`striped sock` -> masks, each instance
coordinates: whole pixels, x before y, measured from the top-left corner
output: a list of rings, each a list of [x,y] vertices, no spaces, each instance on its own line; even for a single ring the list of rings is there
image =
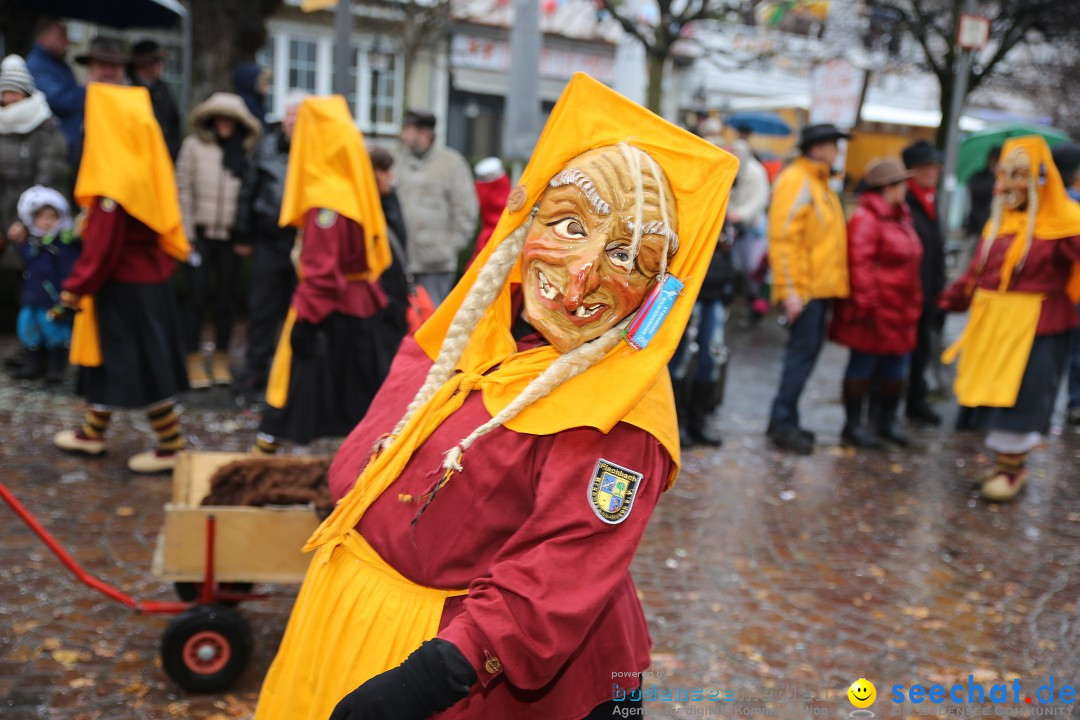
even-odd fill
[[[1024,469],[1027,453],[1017,453],[1013,454],[1005,453],[997,453],[995,461],[995,473],[1004,473],[1011,476],[1017,475]]]
[[[179,418],[172,401],[167,401],[147,410],[147,415],[150,425],[158,439],[158,453],[173,453],[184,449],[186,445],[185,438],[181,435]]]
[[[112,411],[98,406],[90,406],[87,411],[84,422],[79,430],[83,438],[91,440],[102,440],[109,427],[112,415]]]
[[[275,455],[280,446],[274,437],[265,433],[261,432],[257,434],[254,445],[254,453],[261,455]]]

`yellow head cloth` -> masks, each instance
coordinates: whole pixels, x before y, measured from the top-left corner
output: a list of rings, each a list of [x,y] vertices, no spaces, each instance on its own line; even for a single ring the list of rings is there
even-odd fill
[[[665,173],[676,199],[680,245],[667,270],[685,283],[685,288],[652,342],[640,352],[622,342],[597,365],[562,384],[505,424],[517,433],[550,434],[572,427],[589,426],[607,432],[622,419],[655,435],[678,463],[678,435],[666,366],[682,336],[720,234],[729,194],[739,164],[734,156],[673,125],[580,72],[572,78],[550,116],[520,181],[528,197],[516,210],[505,210],[488,245],[446,300],[417,333],[416,340],[428,355],[435,359],[454,316],[490,255],[517,227],[529,221],[531,211],[554,177],[574,158],[587,150],[625,142],[648,153]],[[498,364],[483,386],[484,405],[493,416],[505,407],[559,355],[550,345],[519,354],[510,330],[512,322],[510,284],[521,282],[520,264],[511,274],[502,291],[474,330],[459,368],[480,373]]]
[[[1048,145],[1042,136],[1026,136],[1006,140],[1002,147],[1001,162],[1005,162],[1014,151],[1021,150],[1029,157],[1037,191],[1037,206],[1032,236],[1039,240],[1055,240],[1080,235],[1080,205],[1069,197]],[[1004,211],[997,235],[1015,235],[1006,254],[1002,275],[1003,288],[1007,287],[1016,267],[1026,256],[1032,238],[1027,237],[1029,214],[1024,211]],[[1074,302],[1080,301],[1080,262],[1074,266],[1067,291]]]
[[[283,226],[302,226],[305,213],[314,208],[330,209],[359,224],[364,229],[365,247],[369,269],[364,279],[375,280],[391,263],[391,253],[387,238],[386,224],[373,171],[362,135],[355,125],[343,96],[308,97],[301,105],[291,143],[287,175],[279,223]]]
[[[129,214],[159,234],[159,248],[180,262],[187,259],[190,249],[182,224],[174,169],[159,125],[153,114],[149,93],[145,88],[92,83],[88,86],[85,107],[85,142],[75,190],[76,202],[88,207],[96,196],[114,200]]]

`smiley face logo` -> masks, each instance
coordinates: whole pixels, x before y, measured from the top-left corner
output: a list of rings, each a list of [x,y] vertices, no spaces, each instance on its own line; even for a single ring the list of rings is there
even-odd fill
[[[857,708],[866,708],[873,704],[876,699],[876,689],[874,685],[864,678],[860,678],[849,687],[847,694],[850,702]]]

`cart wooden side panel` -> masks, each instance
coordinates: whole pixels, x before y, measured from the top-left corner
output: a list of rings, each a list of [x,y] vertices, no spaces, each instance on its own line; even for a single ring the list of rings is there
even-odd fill
[[[263,508],[227,506],[203,506],[199,504],[209,491],[209,480],[216,470],[229,462],[252,457],[246,454],[196,452],[182,454],[174,473],[173,501],[166,504],[164,524],[158,538],[152,569],[154,575],[164,580],[199,582],[205,577],[206,519],[211,513],[216,517],[215,578],[222,582],[300,583],[306,572],[311,555],[301,553],[300,549],[320,523],[313,509],[304,506]]]

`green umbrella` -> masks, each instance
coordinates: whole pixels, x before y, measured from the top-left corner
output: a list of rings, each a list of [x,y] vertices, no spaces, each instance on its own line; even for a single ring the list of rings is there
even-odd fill
[[[1016,123],[990,127],[972,134],[962,141],[959,147],[957,162],[957,178],[960,183],[966,183],[971,176],[985,167],[989,152],[993,147],[1002,145],[1007,138],[1033,135],[1043,136],[1051,147],[1071,139],[1067,134],[1052,127]]]

